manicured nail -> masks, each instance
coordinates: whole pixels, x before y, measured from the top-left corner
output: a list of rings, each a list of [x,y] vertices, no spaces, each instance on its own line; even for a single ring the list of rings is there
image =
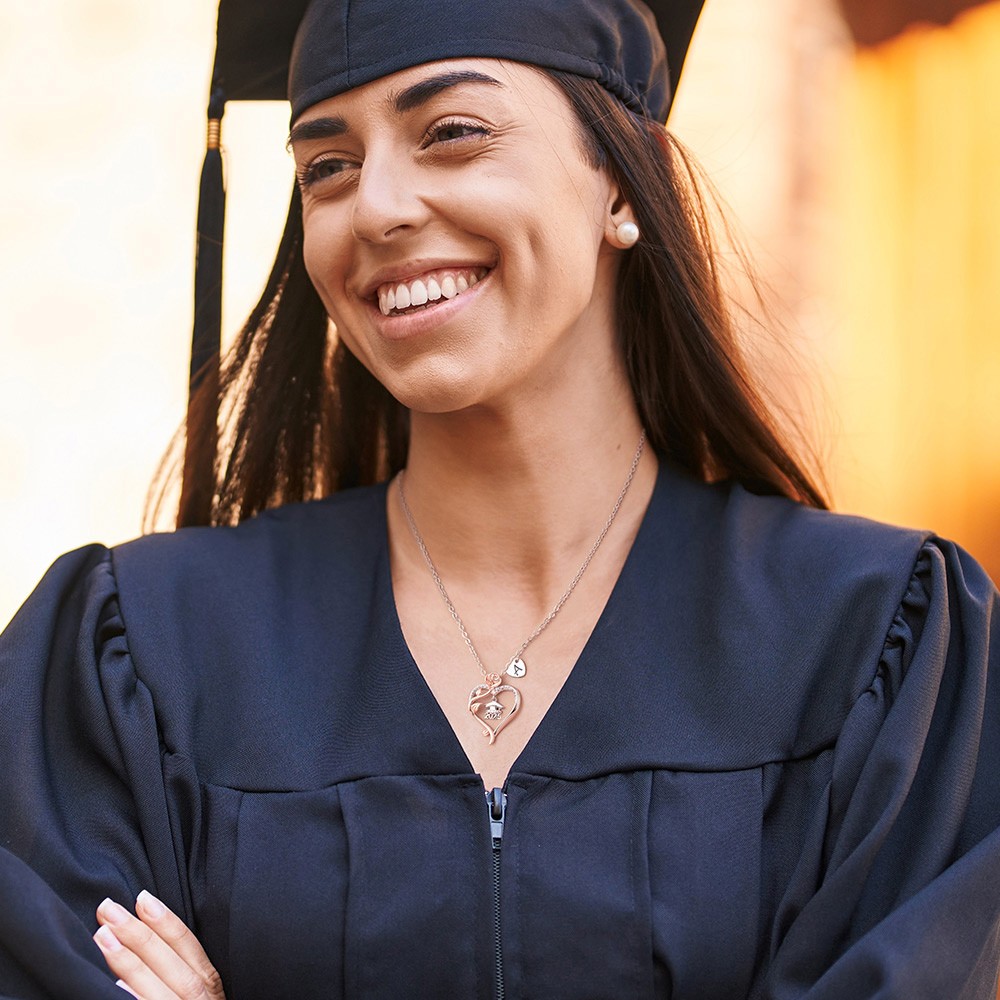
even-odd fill
[[[141,907],[145,914],[154,919],[160,919],[166,912],[166,907],[162,902],[146,890],[142,890],[137,897],[137,906]]]
[[[120,979],[116,981],[116,985],[120,988],[128,993],[134,997],[138,997],[138,996],[127,983],[123,980]]]
[[[121,924],[127,921],[130,915],[126,909],[109,898],[107,898],[98,906],[98,911],[110,924]]]
[[[122,945],[112,931],[110,927],[104,925],[95,933],[94,938],[100,946],[109,951],[117,951],[122,949]]]

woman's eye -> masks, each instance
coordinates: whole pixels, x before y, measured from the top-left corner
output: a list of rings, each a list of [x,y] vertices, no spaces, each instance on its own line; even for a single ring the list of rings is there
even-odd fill
[[[485,137],[490,134],[488,129],[482,125],[475,122],[453,121],[442,123],[431,128],[425,137],[425,146],[438,142],[451,142],[471,138]]]
[[[317,160],[304,166],[299,172],[299,182],[301,186],[306,187],[310,185],[333,177],[343,173],[351,164],[347,161],[335,158]]]

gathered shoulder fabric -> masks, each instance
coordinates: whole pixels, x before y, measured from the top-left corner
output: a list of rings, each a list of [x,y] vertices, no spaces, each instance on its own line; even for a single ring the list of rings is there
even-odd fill
[[[106,895],[127,903],[146,887],[190,924],[221,973],[229,1000],[409,997],[726,1000],[994,1000],[1000,952],[1000,717],[998,593],[981,568],[960,548],[932,536],[752,495],[732,484],[702,485],[663,462],[650,506],[614,591],[568,680],[511,770],[500,837],[483,786],[405,646],[392,595],[383,485],[272,511],[234,528],[192,529],[143,538],[112,550],[91,545],[57,561],[0,640],[0,1000],[120,998],[94,943],[95,907]]]

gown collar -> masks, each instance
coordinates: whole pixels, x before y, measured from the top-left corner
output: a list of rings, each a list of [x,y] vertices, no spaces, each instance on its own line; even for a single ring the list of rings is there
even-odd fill
[[[651,592],[672,570],[662,559],[679,527],[672,515],[681,478],[661,465],[649,504],[618,578],[590,636],[564,684],[511,769],[511,775],[519,772],[579,779],[649,763],[630,737],[630,722],[650,698],[655,698],[656,666],[667,667],[658,658],[660,632],[669,627],[669,609],[659,604]],[[425,720],[418,726],[392,724],[392,742],[404,741],[401,750],[408,768],[435,773],[472,773],[472,767],[452,727],[419,670],[405,641],[393,599],[384,505],[372,610],[375,622],[368,661],[392,667],[398,692],[409,708],[407,720]]]

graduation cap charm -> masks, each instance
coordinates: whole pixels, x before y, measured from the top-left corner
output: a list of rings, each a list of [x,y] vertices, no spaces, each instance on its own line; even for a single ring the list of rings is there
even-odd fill
[[[468,707],[471,713],[483,725],[483,735],[488,737],[490,745],[494,743],[497,736],[519,709],[521,700],[520,692],[512,685],[504,683],[501,675],[493,673],[486,676],[484,683],[479,685],[470,692]],[[509,704],[504,704],[499,697],[508,692],[512,697],[508,699]]]

